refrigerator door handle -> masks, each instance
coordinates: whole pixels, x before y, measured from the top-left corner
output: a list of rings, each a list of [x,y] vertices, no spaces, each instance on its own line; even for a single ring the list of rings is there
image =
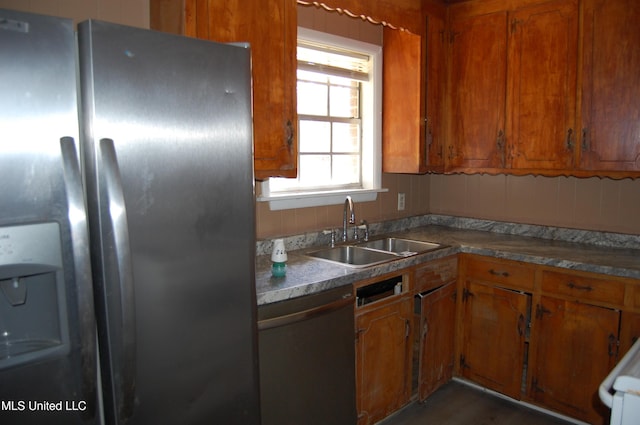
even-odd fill
[[[81,363],[81,384],[82,398],[86,403],[86,409],[81,413],[84,419],[94,418],[96,411],[96,392],[97,388],[96,361],[96,338],[95,321],[89,250],[89,242],[84,194],[75,141],[72,137],[61,137],[60,143],[63,173],[68,209],[68,217],[71,235],[72,252],[74,268],[75,293],[77,298],[78,320],[78,327],[80,335]]]
[[[103,237],[111,236],[111,240],[103,244],[107,247],[112,247],[112,252],[105,254],[113,257],[115,263],[117,283],[119,287],[120,299],[121,324],[118,336],[121,350],[119,354],[119,370],[113,370],[114,376],[119,377],[116,387],[118,416],[122,420],[129,418],[133,415],[135,392],[135,358],[136,354],[135,311],[133,273],[124,195],[113,139],[100,139],[99,145],[103,182],[101,202],[105,210],[100,211],[109,219],[110,229],[103,229]]]

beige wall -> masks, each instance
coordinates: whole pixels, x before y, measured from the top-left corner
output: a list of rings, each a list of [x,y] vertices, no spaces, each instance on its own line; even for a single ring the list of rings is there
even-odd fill
[[[363,219],[370,223],[399,218],[425,214],[429,212],[429,194],[430,188],[428,176],[383,174],[382,187],[389,189],[389,192],[378,194],[378,199],[373,202],[356,203],[354,207],[357,222]],[[282,236],[298,234],[330,228],[342,227],[343,205],[338,205],[277,211],[270,211],[267,202],[256,202],[256,216],[257,238],[262,239],[278,236]],[[405,193],[405,211],[397,211],[397,196],[399,192]]]
[[[77,22],[91,18],[133,26],[145,28],[149,28],[149,0],[0,0],[0,7],[10,9],[62,17],[72,19]]]
[[[640,180],[618,180],[595,178],[582,179],[571,177],[561,177],[507,176],[457,175],[449,176],[435,175],[430,177],[430,213],[443,214],[573,228],[640,234]]]

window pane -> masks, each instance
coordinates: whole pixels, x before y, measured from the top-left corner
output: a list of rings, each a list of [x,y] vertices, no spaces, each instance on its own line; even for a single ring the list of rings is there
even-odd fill
[[[360,149],[360,143],[359,126],[358,124],[344,123],[333,123],[333,152],[359,153]]]
[[[331,126],[329,122],[317,121],[311,121],[299,120],[299,127],[300,136],[299,144],[301,153],[306,152],[329,152],[330,150],[331,133],[330,132]]]
[[[328,112],[327,99],[327,94],[328,86],[322,84],[303,82],[299,81],[297,84],[297,109],[299,114],[314,115],[327,116]]]
[[[333,158],[333,184],[343,184],[360,183],[360,174],[359,157],[356,155],[335,155]]]
[[[330,115],[335,117],[358,118],[358,108],[359,104],[358,99],[357,92],[354,88],[338,86],[330,86]]]
[[[329,181],[331,173],[331,157],[328,155],[300,155],[299,176],[300,184],[306,186],[319,186],[326,185]]]

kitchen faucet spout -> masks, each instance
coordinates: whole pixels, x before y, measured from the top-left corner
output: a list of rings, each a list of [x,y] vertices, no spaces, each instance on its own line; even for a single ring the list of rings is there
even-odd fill
[[[343,214],[343,231],[342,238],[343,242],[346,242],[348,238],[347,232],[348,224],[355,224],[355,216],[354,205],[351,197],[347,196],[345,200]]]

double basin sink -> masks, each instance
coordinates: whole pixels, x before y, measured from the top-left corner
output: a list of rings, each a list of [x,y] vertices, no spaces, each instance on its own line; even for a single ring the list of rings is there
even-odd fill
[[[352,245],[341,245],[307,253],[306,255],[312,258],[336,263],[355,268],[361,268],[383,263],[405,257],[420,254],[441,248],[443,245],[435,243],[399,238],[390,237],[360,243]]]

